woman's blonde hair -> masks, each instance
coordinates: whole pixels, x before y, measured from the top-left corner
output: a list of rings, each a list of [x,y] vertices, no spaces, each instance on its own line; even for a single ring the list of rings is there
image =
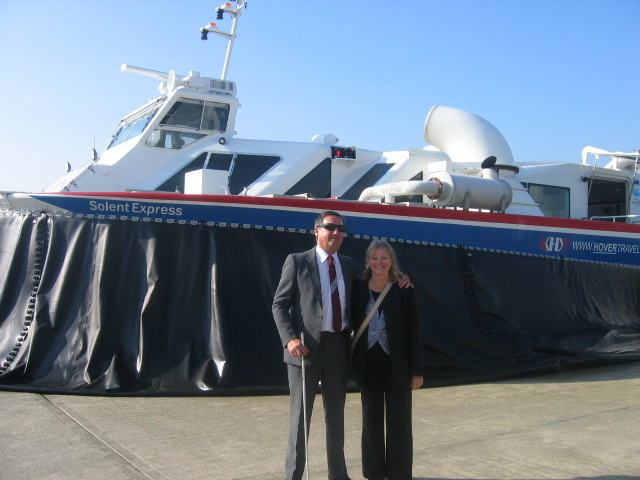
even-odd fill
[[[403,275],[399,268],[396,255],[394,249],[388,242],[381,240],[373,240],[366,251],[365,258],[366,267],[361,277],[365,281],[370,279],[372,275],[371,269],[368,264],[374,252],[378,248],[384,248],[388,253],[391,263],[389,274],[389,279],[392,283],[396,283]]]

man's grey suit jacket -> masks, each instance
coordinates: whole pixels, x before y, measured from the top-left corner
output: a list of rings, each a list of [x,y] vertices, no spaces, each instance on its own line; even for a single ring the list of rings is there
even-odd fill
[[[305,335],[305,344],[310,352],[305,358],[306,362],[312,363],[318,349],[323,320],[322,299],[319,271],[314,247],[306,252],[291,254],[286,259],[283,267],[281,279],[275,294],[272,309],[273,314],[284,349],[284,362],[294,365],[301,365],[301,358],[292,356],[286,347],[290,340],[300,337],[300,331],[303,330]],[[351,295],[355,273],[354,261],[349,257],[338,254],[345,285],[347,328],[351,329]]]

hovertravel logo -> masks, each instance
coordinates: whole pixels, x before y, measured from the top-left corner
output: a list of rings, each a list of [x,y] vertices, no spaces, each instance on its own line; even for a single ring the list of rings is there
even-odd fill
[[[541,240],[540,245],[542,251],[553,252],[562,252],[568,250],[569,242],[567,238],[557,237],[545,237]]]
[[[585,252],[593,254],[605,254],[609,255],[624,254],[632,254],[636,255],[640,253],[640,245],[631,243],[613,242],[599,241],[577,240],[568,241],[569,239],[561,237],[543,237],[540,242],[540,247],[543,252],[565,252],[571,247],[571,252]]]

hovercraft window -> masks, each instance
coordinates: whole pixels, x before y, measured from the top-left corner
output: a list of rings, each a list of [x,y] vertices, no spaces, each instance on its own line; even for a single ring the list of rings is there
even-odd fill
[[[243,190],[252,184],[279,161],[281,157],[262,155],[239,154],[232,156],[228,169],[230,178],[228,183],[229,193],[236,195],[242,193]],[[208,168],[217,169],[212,158],[208,164]],[[222,170],[227,170],[223,166]],[[212,157],[216,155],[212,153]]]
[[[358,200],[362,192],[367,188],[374,185],[385,174],[386,174],[393,165],[392,163],[386,163],[382,164],[376,164],[348,189],[341,197],[341,198],[349,200]]]
[[[534,201],[538,204],[541,211],[547,217],[570,218],[570,188],[529,183],[523,183]]]
[[[306,175],[286,192],[285,195],[298,195],[307,194],[311,197],[316,198],[328,198],[331,194],[331,158],[326,158],[315,167]]]
[[[229,104],[201,101],[203,100],[181,99],[174,104],[159,124],[159,128],[154,131],[145,142],[147,146],[170,149],[181,149],[207,135],[206,133],[196,133],[203,130],[222,132],[226,131],[229,113]],[[174,127],[170,129],[165,127]]]
[[[151,134],[145,143],[147,146],[171,149],[180,149],[206,136],[206,134],[203,134],[191,132],[179,131],[164,129],[156,129]]]
[[[222,132],[226,131],[230,106],[228,104],[188,99],[181,99],[174,104],[162,120],[159,126],[170,126],[201,130],[208,130]]]
[[[141,113],[142,114],[122,121],[114,135],[107,149],[115,146],[127,140],[135,137],[141,134],[156,113],[159,108],[155,107],[151,109]]]
[[[201,169],[219,170],[228,172],[227,186],[230,194],[237,195],[252,184],[279,161],[281,157],[269,155],[257,155],[204,152],[179,171],[155,189],[159,191],[185,191],[185,173]],[[223,193],[217,190],[209,193]]]

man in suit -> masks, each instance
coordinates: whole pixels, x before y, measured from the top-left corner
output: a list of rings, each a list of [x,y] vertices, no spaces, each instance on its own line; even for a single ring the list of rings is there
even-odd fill
[[[301,357],[305,355],[305,378],[307,421],[309,427],[318,382],[322,381],[322,393],[325,410],[326,441],[329,480],[348,480],[344,452],[344,411],[349,364],[350,310],[351,290],[356,273],[354,264],[351,258],[337,253],[344,240],[345,227],[343,217],[335,211],[325,211],[315,220],[314,229],[317,245],[309,251],[289,255],[284,264],[280,281],[275,294],[272,310],[283,346],[284,360],[287,364],[290,392],[290,422],[288,446],[285,464],[286,480],[301,480],[305,465],[304,431],[302,401],[302,380]],[[304,345],[300,339],[300,332],[304,332]]]

